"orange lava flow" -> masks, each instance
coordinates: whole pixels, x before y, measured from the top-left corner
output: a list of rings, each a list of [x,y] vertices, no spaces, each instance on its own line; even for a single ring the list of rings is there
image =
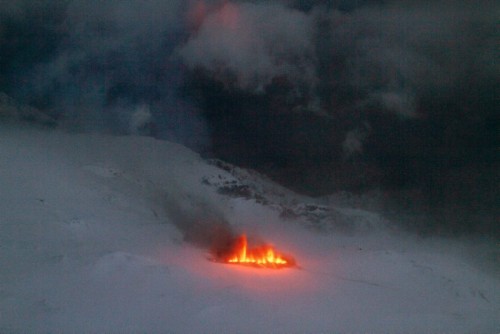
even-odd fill
[[[275,251],[272,246],[267,245],[254,248],[248,248],[248,245],[246,235],[241,235],[238,239],[233,250],[233,252],[226,260],[227,263],[236,264],[251,265],[261,267],[273,268],[275,269],[295,266],[295,260],[291,257],[280,254]]]

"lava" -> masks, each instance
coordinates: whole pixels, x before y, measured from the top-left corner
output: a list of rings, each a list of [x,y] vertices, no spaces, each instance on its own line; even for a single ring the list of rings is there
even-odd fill
[[[292,257],[278,253],[271,245],[267,245],[251,248],[248,247],[248,243],[246,235],[242,235],[237,238],[231,251],[224,259],[223,262],[231,264],[237,264],[276,269],[295,266],[295,261]]]

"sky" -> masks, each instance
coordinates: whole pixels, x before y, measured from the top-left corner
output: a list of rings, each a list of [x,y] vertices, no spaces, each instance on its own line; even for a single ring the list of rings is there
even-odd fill
[[[131,0],[122,1],[60,0],[0,0],[0,91],[4,114],[7,105],[31,113],[22,117],[71,131],[145,135],[181,143],[208,157],[216,157],[241,166],[257,169],[293,190],[316,196],[345,191],[361,194],[380,190],[389,207],[431,215],[435,222],[426,227],[433,231],[498,233],[494,218],[498,213],[498,171],[499,123],[498,114],[499,78],[497,18],[500,8],[496,1],[425,1],[331,0],[191,1]]]

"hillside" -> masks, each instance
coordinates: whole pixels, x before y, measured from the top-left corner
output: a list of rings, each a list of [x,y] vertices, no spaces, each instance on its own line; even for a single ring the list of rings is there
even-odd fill
[[[208,161],[181,145],[142,137],[117,137],[87,134],[75,134],[5,125],[0,128],[0,313],[0,332],[5,333],[296,333],[497,333],[500,329],[499,251],[494,241],[483,239],[459,239],[421,238],[398,231],[380,212],[372,212],[324,202],[296,194],[251,171],[244,170],[216,160]],[[219,225],[234,235],[244,232],[255,240],[263,240],[295,256],[298,267],[276,270],[216,263],[208,260],[212,241]]]

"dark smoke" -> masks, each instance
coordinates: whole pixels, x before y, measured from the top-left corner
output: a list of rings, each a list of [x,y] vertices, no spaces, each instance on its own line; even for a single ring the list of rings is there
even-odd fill
[[[497,19],[500,8],[495,1],[443,0],[438,1],[328,0],[192,1],[134,0],[119,1],[49,0],[0,1],[0,102],[0,115],[9,115],[14,105],[31,113],[23,118],[72,130],[141,134],[181,142],[205,154],[259,170],[295,190],[314,195],[345,191],[361,194],[379,189],[384,195],[386,210],[415,217],[410,224],[430,232],[467,232],[500,233],[495,220],[499,213],[499,121],[498,111],[499,81]],[[33,116],[35,109],[44,117]]]
[[[191,196],[181,197],[179,198],[167,198],[165,202],[165,210],[170,219],[183,235],[183,241],[188,242],[196,246],[209,251],[212,260],[219,260],[227,256],[234,248],[237,241],[237,235],[235,230],[225,218],[223,214],[214,210],[214,206],[209,204],[204,201],[199,199],[195,199]]]

